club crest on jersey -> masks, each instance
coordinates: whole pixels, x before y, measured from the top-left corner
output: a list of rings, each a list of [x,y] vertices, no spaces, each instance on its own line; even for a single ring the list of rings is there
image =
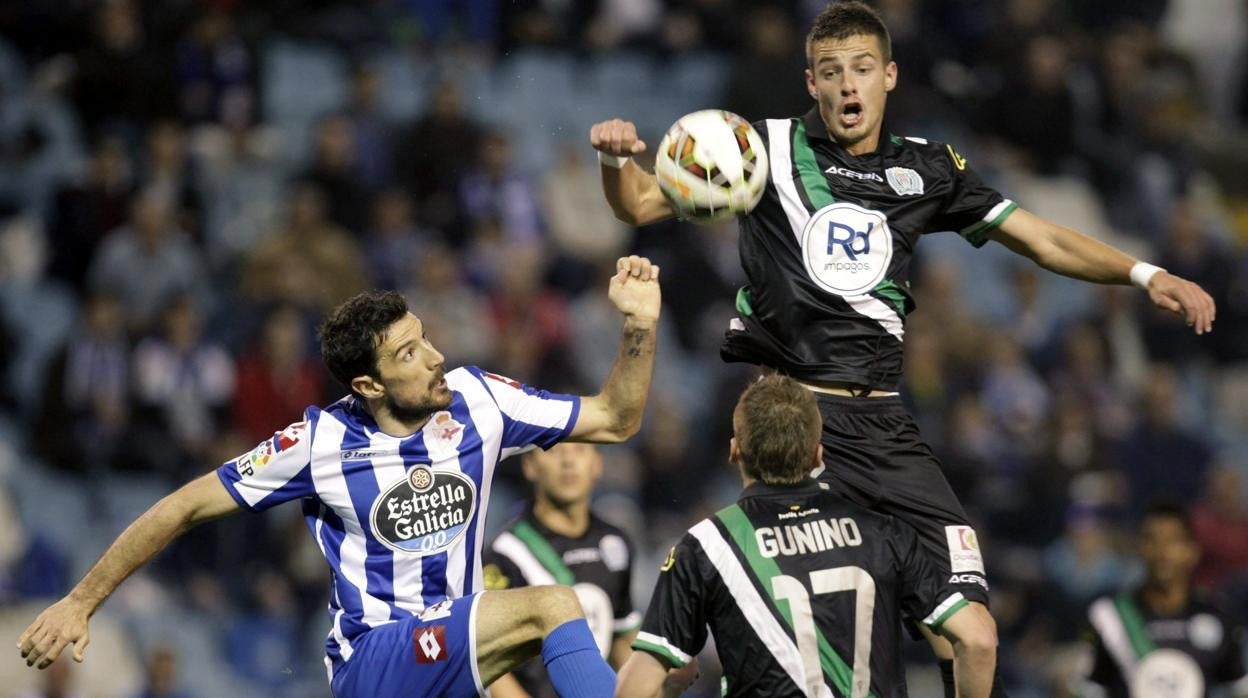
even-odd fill
[[[924,194],[925,186],[922,178],[915,170],[908,168],[893,167],[886,169],[885,173],[888,183],[897,194],[901,196]]]
[[[884,280],[893,254],[893,242],[886,215],[848,202],[837,202],[824,207],[812,215],[803,230],[801,243],[805,267],[810,278],[823,290],[839,296],[854,296],[867,293]]]
[[[449,411],[441,411],[434,414],[423,428],[425,445],[430,451],[443,450],[454,450],[461,444],[463,437],[464,425],[453,418]]]
[[[370,516],[371,527],[376,538],[396,552],[429,555],[447,550],[465,531],[471,522],[475,513],[477,492],[474,482],[461,472],[431,468],[418,464],[401,480],[395,483],[377,497],[373,505]]]

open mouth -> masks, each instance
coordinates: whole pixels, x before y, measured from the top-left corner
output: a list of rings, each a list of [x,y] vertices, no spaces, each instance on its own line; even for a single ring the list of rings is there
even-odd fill
[[[840,111],[839,118],[841,125],[846,128],[851,128],[860,124],[863,118],[863,108],[861,103],[857,102],[846,102],[842,107]]]

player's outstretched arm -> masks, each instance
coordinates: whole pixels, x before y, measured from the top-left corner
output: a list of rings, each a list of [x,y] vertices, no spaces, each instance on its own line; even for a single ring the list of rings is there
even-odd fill
[[[954,650],[954,672],[957,698],[988,698],[991,694],[995,670],[997,641],[995,627],[985,608],[981,604],[973,603],[960,609],[942,623],[937,632],[950,640]]]
[[[646,145],[637,135],[635,124],[615,118],[592,125],[590,132],[590,143],[599,152],[600,168],[603,191],[614,213],[619,220],[634,225],[644,225],[674,217],[676,213],[663,195],[654,175],[646,172],[632,160],[631,156],[644,152]]]
[[[1152,266],[1141,263],[1113,247],[1066,227],[1058,225],[1024,210],[1018,208],[988,236],[1015,252],[1031,259],[1043,268],[1072,278],[1104,284],[1122,284],[1135,283],[1146,289],[1152,302],[1157,306],[1182,316],[1198,335],[1211,331],[1216,312],[1214,301],[1200,286]]]
[[[617,680],[616,698],[675,698],[683,694],[698,678],[698,664],[696,659],[682,667],[671,670],[657,658],[648,652],[639,650],[631,653],[620,669]]]
[[[113,543],[87,574],[68,595],[41,613],[19,637],[17,646],[28,665],[43,669],[52,664],[67,645],[74,644],[73,658],[81,663],[89,640],[88,621],[100,605],[127,577],[161,551],[176,537],[198,524],[237,511],[240,507],[213,472],[194,480],[161,500],[131,524]]]
[[[625,318],[618,354],[604,386],[597,395],[582,398],[580,412],[567,440],[600,443],[619,443],[637,433],[648,396],[654,366],[657,329],[661,305],[659,281],[659,267],[643,257],[631,256],[617,260],[617,272],[610,280],[608,297]]]

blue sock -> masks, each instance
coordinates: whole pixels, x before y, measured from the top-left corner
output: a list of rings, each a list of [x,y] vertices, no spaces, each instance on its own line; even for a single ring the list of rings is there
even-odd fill
[[[560,698],[601,698],[614,695],[616,675],[602,657],[585,619],[580,618],[563,623],[547,636],[542,646],[541,654],[553,687]]]

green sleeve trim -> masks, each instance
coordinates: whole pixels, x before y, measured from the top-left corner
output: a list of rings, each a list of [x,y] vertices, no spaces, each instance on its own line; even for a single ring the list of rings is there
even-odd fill
[[[928,625],[933,630],[939,630],[944,623],[957,612],[968,605],[968,601],[964,598],[959,600],[930,623]]]
[[[657,656],[672,668],[682,668],[686,663],[677,657],[666,648],[660,645],[637,639],[631,643],[631,647],[635,650],[645,651]]]
[[[1001,225],[1017,208],[1017,204],[1008,200],[1001,202],[1006,204],[995,216],[990,219],[980,221],[966,228],[961,231],[962,236],[975,247],[982,247],[987,241],[987,235]]]

